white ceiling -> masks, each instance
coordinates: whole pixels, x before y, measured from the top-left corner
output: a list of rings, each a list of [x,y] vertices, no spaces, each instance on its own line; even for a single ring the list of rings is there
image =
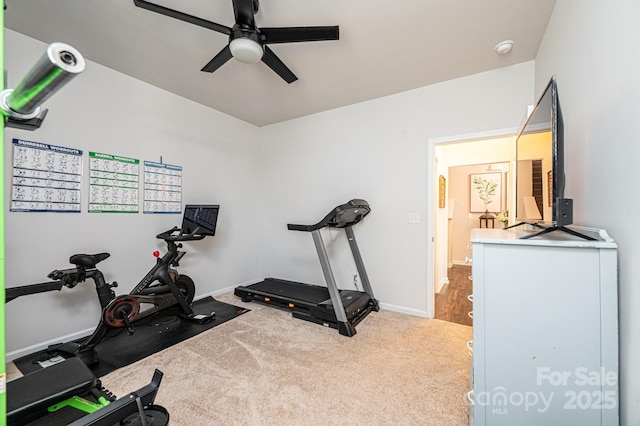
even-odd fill
[[[258,126],[270,124],[534,59],[556,0],[262,0],[256,19],[257,27],[340,25],[340,40],[270,45],[283,62],[298,76],[299,80],[289,85],[263,63],[247,64],[232,59],[211,75],[199,70],[229,42],[226,35],[135,7],[132,0],[6,0],[5,26],[46,43],[65,42],[79,50],[85,58]],[[164,6],[230,27],[234,22],[231,0],[149,0]],[[513,39],[515,43],[512,53],[498,57],[493,46],[506,39]]]

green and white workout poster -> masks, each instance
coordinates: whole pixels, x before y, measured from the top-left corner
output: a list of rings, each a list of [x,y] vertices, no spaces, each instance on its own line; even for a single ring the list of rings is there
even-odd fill
[[[107,154],[93,152],[89,152],[89,201],[88,212],[117,213],[139,213],[139,182],[140,160]]]

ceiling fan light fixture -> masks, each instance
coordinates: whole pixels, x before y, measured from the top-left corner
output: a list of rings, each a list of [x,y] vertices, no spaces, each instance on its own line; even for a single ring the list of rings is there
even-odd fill
[[[238,60],[245,63],[256,63],[260,61],[264,53],[263,47],[257,42],[249,38],[235,38],[228,44],[233,57]]]

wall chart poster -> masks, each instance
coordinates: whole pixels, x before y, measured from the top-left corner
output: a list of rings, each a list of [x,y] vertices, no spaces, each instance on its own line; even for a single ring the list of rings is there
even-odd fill
[[[181,214],[182,177],[182,167],[173,165],[144,161],[144,198],[143,213],[156,213]]]
[[[118,213],[139,213],[139,160],[107,154],[93,152],[89,152],[89,212]]]
[[[77,149],[63,147],[19,139],[13,139],[13,168],[10,212],[68,212],[79,213],[81,209],[80,197],[81,193],[82,167],[82,151]]]

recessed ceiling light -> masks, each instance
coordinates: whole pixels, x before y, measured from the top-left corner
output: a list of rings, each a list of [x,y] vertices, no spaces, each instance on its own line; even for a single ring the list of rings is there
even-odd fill
[[[498,55],[503,55],[508,53],[512,50],[514,42],[513,40],[506,40],[499,43],[495,46],[495,50]]]

